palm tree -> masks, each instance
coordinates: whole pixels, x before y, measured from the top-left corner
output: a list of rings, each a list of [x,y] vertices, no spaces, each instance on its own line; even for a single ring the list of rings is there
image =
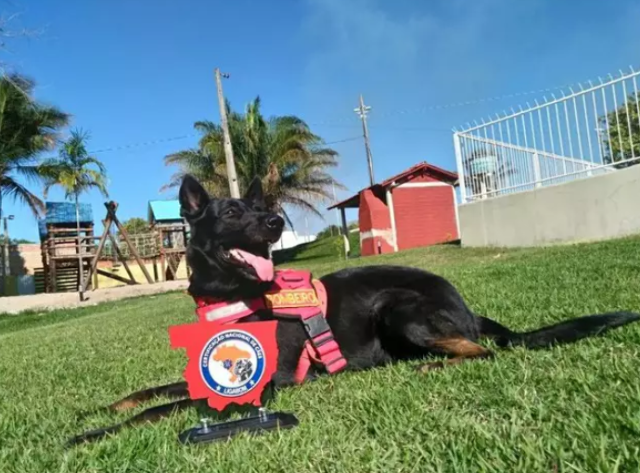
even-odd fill
[[[266,203],[269,210],[280,213],[291,223],[283,206],[290,205],[321,215],[314,205],[314,201],[330,201],[332,185],[343,188],[328,172],[328,168],[337,166],[338,152],[323,145],[323,140],[312,132],[304,121],[294,116],[281,116],[265,119],[260,111],[261,103],[259,97],[247,106],[244,114],[232,111],[230,105],[226,104],[231,139],[241,191],[247,188],[252,179],[257,176],[262,179]],[[229,191],[222,129],[219,125],[209,121],[197,121],[193,127],[202,135],[197,148],[176,152],[164,158],[165,165],[177,165],[179,169],[161,190],[177,188],[185,174],[193,174],[211,194],[221,197],[229,197]]]
[[[68,115],[53,107],[36,102],[32,97],[34,82],[27,78],[17,75],[5,76],[0,77],[0,218],[2,214],[3,197],[8,197],[21,201],[27,205],[36,217],[45,209],[42,201],[21,182],[20,177],[32,182],[42,179],[35,159],[42,152],[54,149],[57,142],[59,130],[68,123]]]
[[[46,197],[50,188],[57,185],[62,187],[65,192],[65,199],[73,197],[75,202],[76,224],[78,239],[79,271],[80,285],[83,286],[82,251],[80,232],[79,195],[93,188],[98,189],[102,195],[108,198],[106,170],[102,162],[88,153],[86,146],[89,137],[88,133],[80,130],[73,130],[69,139],[62,143],[59,157],[46,160],[40,166],[40,174],[45,178],[44,196]]]

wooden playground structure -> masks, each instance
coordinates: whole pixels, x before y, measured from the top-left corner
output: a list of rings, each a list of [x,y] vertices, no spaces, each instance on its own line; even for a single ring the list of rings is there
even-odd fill
[[[79,292],[82,300],[85,291],[99,289],[100,277],[111,279],[118,283],[131,285],[144,282],[135,277],[131,264],[135,261],[147,283],[179,279],[178,269],[186,252],[186,244],[188,240],[188,225],[180,217],[167,220],[153,218],[150,228],[151,232],[130,236],[117,217],[118,203],[111,201],[105,203],[106,217],[102,222],[104,227],[102,235],[97,237],[94,233],[94,225],[90,215],[90,209],[80,221],[79,229],[74,217],[71,223],[69,216],[46,218],[41,224],[41,250],[43,266],[41,292]],[[120,266],[125,269],[127,276],[118,274]],[[186,276],[189,277],[190,273],[185,257]],[[153,272],[153,279],[147,266],[149,264]],[[116,229],[117,233],[112,232],[112,228]],[[66,204],[50,204],[60,206]]]
[[[178,268],[183,258],[186,254],[186,242],[188,242],[188,235],[187,224],[182,223],[180,224],[154,224],[152,228],[157,236],[158,240],[158,252],[154,259],[154,272],[156,269],[157,260],[160,260],[161,273],[165,281],[178,279]],[[190,269],[186,264],[187,277],[190,277]]]
[[[80,285],[79,272],[78,268],[81,264],[85,279],[88,275],[87,271],[94,245],[93,224],[82,224],[79,230],[65,225],[57,224],[47,224],[47,237],[41,243],[41,249],[43,268],[43,285],[44,292],[77,291]]]

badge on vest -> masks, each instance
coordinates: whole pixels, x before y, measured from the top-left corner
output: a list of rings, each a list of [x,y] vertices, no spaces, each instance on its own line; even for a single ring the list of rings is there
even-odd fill
[[[290,289],[292,290],[281,289],[276,291],[268,292],[264,295],[265,301],[265,306],[270,309],[300,308],[301,307],[316,307],[320,305],[318,298],[314,289],[311,288],[307,289]]]

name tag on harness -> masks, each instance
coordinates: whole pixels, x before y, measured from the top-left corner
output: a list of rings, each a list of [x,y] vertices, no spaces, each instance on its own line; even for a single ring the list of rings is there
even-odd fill
[[[265,301],[265,306],[270,309],[280,309],[306,307],[316,307],[320,305],[320,302],[313,287],[308,289],[290,289],[292,290],[283,289],[267,293],[264,295]]]

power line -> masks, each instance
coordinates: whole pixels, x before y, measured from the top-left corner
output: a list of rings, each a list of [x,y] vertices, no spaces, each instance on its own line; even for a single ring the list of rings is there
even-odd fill
[[[102,154],[110,152],[140,147],[151,146],[156,144],[177,141],[193,137],[200,136],[199,134],[191,134],[183,135],[172,137],[166,138],[147,141],[137,142],[132,143],[123,145],[109,147],[96,150],[89,152],[92,154]]]
[[[562,89],[570,87],[566,85],[561,85],[548,88],[508,94],[465,101],[456,102],[447,104],[427,106],[410,109],[392,111],[380,114],[380,117],[385,117],[389,116],[424,112],[429,111],[460,107],[496,101],[528,95],[544,93]]]
[[[173,137],[140,142],[104,148],[89,152],[92,154],[100,154],[134,148],[149,146],[162,143],[177,141],[202,135],[194,133],[194,134],[181,135]],[[324,145],[337,144],[357,140],[361,138],[359,135],[354,137],[351,137],[334,141],[322,143]]]
[[[486,97],[463,101],[442,104],[428,105],[414,108],[393,110],[377,114],[377,118],[383,118],[398,115],[421,113],[435,110],[439,110],[473,105],[529,95],[546,93],[574,86],[572,85],[560,85],[546,88],[494,96]],[[352,121],[352,117],[344,117],[322,120],[316,120],[314,124],[318,126],[331,126],[337,123]]]
[[[356,137],[347,138],[339,140],[329,142],[321,143],[324,145],[329,145],[336,144],[353,141],[362,139],[361,138],[361,136],[354,136]]]
[[[438,132],[451,133],[451,128],[447,128],[411,126],[399,126],[375,125],[369,125],[368,123],[368,128],[379,129],[390,131],[433,131]],[[318,127],[337,128],[361,128],[361,125],[356,123],[350,124],[342,124],[344,125],[336,124],[309,123],[309,125]]]
[[[157,144],[178,141],[194,137],[201,136],[200,134],[194,133],[193,134],[189,134],[159,139],[137,142],[127,144],[108,147],[90,151],[89,154],[103,154],[118,151],[142,147],[152,146]],[[336,144],[358,140],[362,137],[359,136],[355,136],[338,140],[322,143],[322,145],[329,145]]]
[[[153,140],[130,143],[129,144],[113,146],[108,147],[89,151],[89,154],[101,154],[135,148],[142,147],[151,146],[156,144],[169,142],[181,140],[193,137],[200,136],[199,134],[192,133],[194,134],[189,134],[165,138]],[[57,156],[53,155],[43,159],[54,158]]]
[[[401,109],[377,114],[377,118],[382,118],[397,115],[426,112],[427,111],[443,109],[466,106],[517,97],[553,91],[569,87],[564,85],[547,88],[508,94],[446,104],[426,106],[410,109]],[[138,142],[117,146],[113,146],[91,151],[92,154],[101,154],[135,148],[151,146],[158,144],[182,140],[202,135],[195,133],[191,133],[177,136],[153,140]],[[309,125],[326,127],[347,128],[361,127],[357,124],[338,124],[341,122],[352,121],[353,117],[309,122]],[[451,133],[451,129],[438,128],[434,127],[400,127],[390,126],[370,125],[371,128],[401,131],[435,131]],[[356,137],[324,143],[325,145],[334,144],[360,139],[360,137]],[[6,74],[1,74],[0,70],[0,75],[6,76]]]

